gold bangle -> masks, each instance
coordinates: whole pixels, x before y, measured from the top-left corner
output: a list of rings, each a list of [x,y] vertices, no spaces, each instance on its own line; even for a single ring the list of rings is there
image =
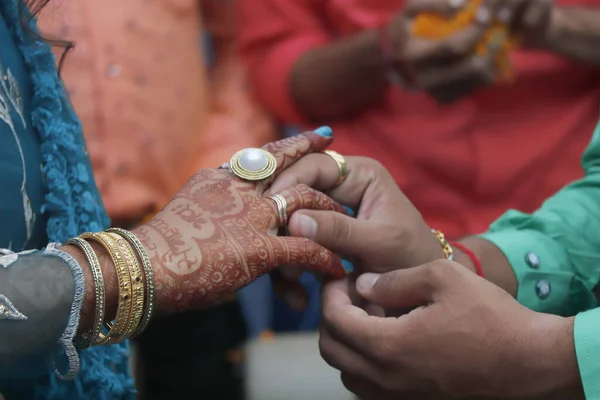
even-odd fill
[[[453,250],[451,246],[445,237],[445,235],[441,232],[437,230],[431,230],[432,232],[436,237],[440,243],[442,247],[446,259],[453,261],[454,259],[454,255]]]
[[[124,335],[127,340],[137,329],[143,316],[145,295],[144,290],[144,280],[141,266],[131,245],[122,237],[115,233],[103,232],[102,235],[107,235],[113,238],[121,250],[127,264],[131,279],[132,285],[132,317]]]
[[[99,260],[95,252],[88,242],[79,238],[71,238],[65,244],[77,246],[85,255],[90,265],[95,287],[95,315],[92,327],[89,331],[82,334],[80,339],[77,340],[75,344],[80,349],[87,348],[97,342],[102,332],[102,327],[105,316],[105,289],[103,276]]]
[[[102,245],[108,252],[112,260],[116,270],[119,289],[119,298],[114,323],[108,323],[104,325],[108,328],[108,332],[104,335],[100,334],[100,340],[96,343],[97,345],[114,344],[124,340],[124,333],[131,319],[132,309],[132,288],[131,279],[127,264],[119,248],[115,242],[110,236],[99,233],[85,233],[79,236],[83,239],[96,241]]]
[[[126,239],[135,250],[142,264],[144,271],[146,298],[143,317],[136,331],[132,334],[132,338],[137,336],[145,330],[149,323],[154,312],[155,292],[154,274],[150,260],[146,250],[140,240],[132,233],[126,230],[119,228],[111,228],[106,231],[116,233]]]

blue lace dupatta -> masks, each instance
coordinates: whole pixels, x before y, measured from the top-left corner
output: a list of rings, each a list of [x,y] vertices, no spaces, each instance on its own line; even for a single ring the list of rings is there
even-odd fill
[[[23,30],[20,21],[28,17],[29,13],[18,0],[0,0],[0,12],[12,34],[12,38],[0,38],[0,43],[4,40],[14,40],[21,52],[33,87],[33,109],[31,121],[40,138],[44,174],[47,190],[42,211],[48,218],[47,235],[51,242],[62,242],[85,231],[98,231],[107,227],[109,222],[94,181],[80,123],[73,111],[58,75],[55,58],[49,46]],[[49,370],[48,375],[35,380],[15,381],[0,381],[0,391],[9,399],[75,400],[79,399],[108,400],[131,399],[134,394],[134,385],[129,373],[128,362],[129,356],[128,343],[118,345],[95,347],[81,352],[81,372],[74,381],[61,381]],[[38,33],[34,19],[27,26],[33,32]]]

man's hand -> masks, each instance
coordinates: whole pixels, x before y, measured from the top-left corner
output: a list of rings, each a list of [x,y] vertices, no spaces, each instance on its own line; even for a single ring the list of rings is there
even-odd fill
[[[555,36],[553,21],[554,0],[485,0],[484,6],[488,7],[496,18],[509,26],[510,30],[520,38],[523,45],[529,47],[542,47]]]
[[[449,103],[467,95],[484,86],[493,83],[496,74],[494,60],[504,37],[499,37],[494,39],[487,55],[483,57],[473,53],[473,49],[482,38],[488,25],[492,19],[491,8],[484,6],[479,9],[476,23],[444,39],[432,40],[411,36],[411,28],[413,19],[422,13],[435,13],[445,15],[453,15],[464,2],[447,0],[411,0],[405,7],[392,21],[387,28],[396,61],[405,75],[411,75],[411,88],[428,92],[441,103]]]
[[[381,273],[422,264],[437,259],[444,258],[444,253],[439,242],[418,211],[401,191],[388,171],[377,161],[362,157],[346,157],[348,176],[340,186],[336,186],[338,179],[338,166],[329,155],[321,154],[311,154],[283,172],[270,189],[270,193],[277,193],[288,187],[304,184],[324,192],[341,203],[357,211],[356,219],[341,213],[304,210],[294,213],[290,218],[289,229],[290,235],[306,237],[350,260],[358,271]],[[300,268],[286,267],[281,272],[283,279],[272,276],[276,292],[283,298],[294,296],[295,300],[288,300],[293,309],[302,308],[306,296],[299,284],[290,284],[300,276]]]
[[[418,267],[391,272],[383,275],[366,274],[357,279],[356,290],[366,300],[387,309],[412,308],[411,312],[398,318],[376,317],[353,305],[349,295],[349,281],[345,279],[327,284],[323,296],[323,319],[320,342],[321,354],[330,365],[342,372],[342,379],[347,388],[363,399],[437,399],[470,397],[483,398],[583,398],[573,343],[573,319],[536,313],[521,306],[503,290],[450,261],[437,261]]]

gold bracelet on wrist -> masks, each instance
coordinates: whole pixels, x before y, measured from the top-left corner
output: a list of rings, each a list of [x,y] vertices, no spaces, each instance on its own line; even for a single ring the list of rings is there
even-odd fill
[[[140,240],[132,233],[126,230],[119,228],[111,228],[106,231],[116,233],[128,241],[130,245],[134,248],[142,264],[144,271],[144,277],[146,294],[146,298],[143,317],[136,331],[132,334],[132,338],[137,336],[145,330],[154,312],[155,290],[153,269],[147,252]]]
[[[453,261],[454,259],[454,254],[453,250],[451,246],[445,237],[445,235],[441,232],[437,230],[432,230],[432,232],[436,237],[440,243],[442,247],[446,259]]]
[[[103,232],[99,234],[109,236],[114,240],[121,251],[127,264],[132,284],[132,315],[124,334],[124,339],[129,339],[131,336],[137,329],[141,321],[144,309],[144,301],[145,297],[144,292],[144,280],[141,266],[137,258],[131,245],[123,238],[115,233],[107,232]]]
[[[80,349],[87,348],[97,342],[101,333],[105,315],[105,289],[103,276],[99,260],[96,254],[90,244],[84,240],[79,238],[71,238],[65,244],[77,246],[85,255],[87,260],[90,265],[95,287],[95,314],[92,327],[89,331],[82,334],[80,339],[75,342],[76,347]]]
[[[79,236],[83,239],[96,241],[102,245],[108,252],[114,264],[117,276],[119,291],[119,298],[114,323],[108,323],[104,325],[109,329],[105,335],[101,334],[97,345],[114,344],[123,340],[125,331],[129,325],[131,319],[132,309],[132,298],[133,294],[130,274],[128,270],[128,266],[117,244],[110,236],[99,233],[85,233]]]

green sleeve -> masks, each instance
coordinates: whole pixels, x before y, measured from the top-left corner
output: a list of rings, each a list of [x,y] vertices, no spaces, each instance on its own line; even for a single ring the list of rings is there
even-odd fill
[[[600,336],[598,333],[600,330],[600,309],[596,309],[578,314],[575,319],[574,330],[574,340],[577,359],[586,399],[600,399],[600,367]]]
[[[505,255],[512,266],[518,282],[518,300],[524,305],[537,311],[562,315],[572,315],[597,306],[593,291],[600,278],[600,124],[595,131],[590,144],[583,156],[582,163],[585,173],[584,178],[567,186],[546,201],[541,208],[531,214],[510,210],[492,225],[489,232],[481,236],[496,245]]]

